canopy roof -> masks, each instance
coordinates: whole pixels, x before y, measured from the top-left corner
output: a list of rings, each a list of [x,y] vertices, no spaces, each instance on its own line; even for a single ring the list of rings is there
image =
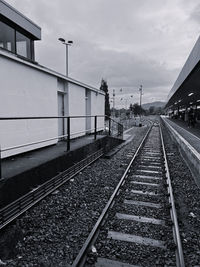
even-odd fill
[[[197,104],[200,102],[200,38],[198,38],[198,39],[188,58],[171,90],[168,96],[168,101],[166,105],[166,107],[171,108],[182,107],[186,107]]]

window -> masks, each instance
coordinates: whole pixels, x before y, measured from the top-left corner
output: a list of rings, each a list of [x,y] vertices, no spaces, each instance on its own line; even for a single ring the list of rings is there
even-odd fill
[[[31,59],[31,40],[29,38],[22,34],[17,31],[16,32],[16,52],[17,54],[27,58]]]
[[[0,21],[0,47],[1,47],[12,52],[15,52],[15,30],[6,24]]]
[[[0,22],[0,48],[2,48],[12,52],[18,55],[22,56],[31,60],[34,60],[34,41],[15,29],[5,23],[1,21]]]

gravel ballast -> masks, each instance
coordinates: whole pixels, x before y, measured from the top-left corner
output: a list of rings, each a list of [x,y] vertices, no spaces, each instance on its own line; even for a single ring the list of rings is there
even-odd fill
[[[0,252],[0,258],[6,266],[66,266],[72,263],[89,234],[120,179],[128,163],[126,156],[130,151],[135,150],[146,132],[148,127],[135,127],[127,133],[133,136],[133,140],[110,159],[100,159],[91,165],[45,199],[40,202],[37,206],[33,208],[18,219],[2,233],[0,240],[0,245],[5,248]],[[12,248],[11,250],[8,241],[12,242]],[[14,232],[8,239],[10,232]]]
[[[168,161],[170,173],[175,200],[176,207],[182,242],[185,261],[185,266],[196,267],[200,267],[200,190],[196,184],[194,179],[189,169],[183,159],[180,155],[178,148],[176,144],[170,137],[168,130],[165,129],[163,132],[165,141]]]
[[[143,266],[147,267],[158,266],[169,266],[171,267],[176,265],[175,251],[175,247],[172,230],[172,224],[167,193],[167,189],[164,168],[164,160],[162,157],[161,143],[159,137],[159,127],[153,127],[144,145],[125,178],[125,182],[116,196],[115,201],[110,210],[105,223],[100,229],[100,233],[94,245],[96,249],[96,253],[90,253],[87,262],[86,266],[95,266],[95,262],[105,258],[114,261],[118,261],[122,264],[131,264],[131,266]],[[146,166],[141,168],[141,162],[148,154],[147,150],[152,152],[159,151],[160,171],[155,173],[151,173],[148,167],[155,160],[150,158],[145,162]],[[159,175],[159,186],[152,186],[144,184],[140,185],[132,183],[136,174],[145,175],[144,171],[153,178]],[[152,207],[146,207],[142,205],[132,205],[126,200],[142,201],[154,204],[160,204],[158,208]],[[155,221],[150,223],[153,219]],[[133,188],[134,192],[132,193]]]
[[[1,232],[0,241],[0,266],[40,267],[67,266],[72,263],[93,227],[120,179],[128,163],[126,157],[130,153],[132,153],[132,149],[136,150],[137,145],[144,135],[147,129],[146,127],[134,127],[128,134],[134,136],[133,140],[119,151],[110,159],[106,159],[102,158],[94,163],[49,196],[32,209],[21,216],[21,218]],[[164,130],[163,133],[166,146],[168,160],[177,210],[185,261],[185,266],[196,267],[200,267],[200,190],[197,186],[188,168],[179,153],[177,146],[171,139],[167,130]],[[124,243],[124,247],[122,251],[117,241],[111,240],[101,245],[119,261],[121,253],[125,256],[130,250],[130,258],[126,261],[131,263],[134,257],[139,258],[141,253],[136,245],[131,246]],[[150,237],[146,231],[145,226],[141,229],[139,224],[134,224],[134,231],[132,223],[126,228],[126,233],[136,233],[140,231],[146,232],[146,236]],[[120,228],[124,221],[120,224],[116,221],[113,231]],[[160,231],[160,235],[155,235],[155,237],[161,239],[166,235]],[[170,257],[168,261],[169,266],[174,266],[172,261],[170,264]],[[156,267],[161,263],[155,260]],[[118,247],[118,251],[115,255],[114,249]],[[163,254],[163,259],[169,256],[167,254]],[[119,213],[123,208],[119,206]],[[148,266],[148,257],[145,262]],[[155,249],[151,248],[153,254]],[[134,196],[130,198],[134,201]]]

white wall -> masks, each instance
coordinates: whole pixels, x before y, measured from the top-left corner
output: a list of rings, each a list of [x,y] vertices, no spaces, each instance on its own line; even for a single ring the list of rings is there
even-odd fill
[[[85,85],[71,79],[67,81],[66,77],[49,70],[38,65],[34,65],[23,61],[10,54],[2,56],[5,52],[0,52],[0,117],[27,117],[44,116],[49,117],[58,115],[58,91],[64,92],[65,116],[84,116],[86,113],[86,101],[85,96],[87,90],[91,90],[91,115],[100,115],[104,114],[104,95],[97,93],[90,86],[86,89]],[[56,137],[58,136],[58,119],[50,119],[48,120],[20,120],[4,121],[0,120],[0,144],[2,149]],[[71,118],[71,139],[85,134],[86,128],[86,118],[81,118],[75,119]],[[57,139],[54,140],[26,147],[2,152],[2,158],[45,146],[57,143]],[[104,119],[98,119],[98,127],[104,127]],[[93,118],[91,127],[94,128],[94,120]]]
[[[105,111],[105,96],[98,93],[98,95],[96,92],[92,92],[91,97],[91,114],[94,115],[103,115]],[[97,126],[98,130],[104,129],[104,117],[100,118],[99,116],[97,119]],[[92,118],[92,129],[94,126],[94,118]]]
[[[58,116],[69,116],[69,107],[68,90],[68,82],[63,79],[58,78],[57,81],[57,88],[58,92],[57,96],[58,110]],[[67,133],[67,119],[60,119],[62,118],[58,119],[58,132],[59,136],[64,134],[65,136]],[[63,103],[64,105],[63,109],[65,110],[61,111],[62,107],[58,105],[60,104],[58,99],[60,94],[62,94],[62,96],[64,99]],[[64,129],[61,128],[65,127],[64,128]]]
[[[70,116],[74,116],[85,115],[86,113],[86,101],[90,101],[92,102],[88,105],[91,106],[91,113],[90,111],[91,116],[99,115],[103,115],[105,111],[104,106],[105,101],[104,100],[105,96],[94,91],[91,91],[91,97],[90,97],[86,100],[85,98],[87,89],[81,87],[77,85],[71,84],[69,84],[68,95],[69,100],[69,104]],[[71,119],[71,131],[72,133],[83,132],[81,133],[72,135],[72,138],[80,136],[84,134],[85,134],[86,126],[86,119],[84,118],[81,118],[77,119]],[[104,128],[104,117],[100,118],[97,118],[97,126],[100,130]],[[94,132],[94,119],[92,116],[91,121],[91,127],[92,131],[90,132]]]
[[[85,90],[86,89],[81,87],[81,86],[69,83],[68,88],[69,111],[69,116],[76,116],[85,115],[86,110]],[[71,118],[70,125],[71,137],[74,138],[80,136],[84,134],[86,122],[85,124],[85,118]]]
[[[14,61],[3,57],[0,57],[0,116],[3,117],[36,116],[57,116],[57,79],[50,75]],[[27,143],[41,140],[57,136],[57,120],[33,120],[11,121],[0,121],[0,143],[2,149]],[[27,147],[1,153],[3,158],[4,157],[21,152],[27,151]],[[41,146],[41,144],[29,146],[29,149],[37,148]],[[46,143],[48,145],[56,142],[57,140]]]

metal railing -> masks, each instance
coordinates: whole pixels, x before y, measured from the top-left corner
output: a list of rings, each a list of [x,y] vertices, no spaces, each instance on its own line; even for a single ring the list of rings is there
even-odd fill
[[[67,145],[67,151],[70,151],[71,140],[78,136],[78,137],[82,137],[89,134],[94,136],[94,140],[96,140],[99,133],[119,138],[123,138],[123,125],[115,121],[109,117],[104,115],[97,115],[93,116],[89,115],[90,116],[54,116],[48,117],[43,116],[39,117],[40,116],[34,117],[0,117],[0,121],[21,121],[26,120],[30,121],[35,120],[49,120],[53,119],[62,120],[63,130],[65,134],[54,136],[53,137],[22,144],[17,145],[8,147],[2,147],[2,144],[0,144],[0,180],[2,177],[2,153],[5,152],[16,149],[18,149],[40,144],[51,141],[59,140],[66,141]],[[72,119],[86,119],[89,118],[93,119],[93,128],[87,129],[81,130],[83,131],[73,132],[71,130],[71,123]],[[104,126],[98,125],[98,118],[104,118]],[[27,152],[41,147],[33,148],[27,150],[22,152]],[[16,153],[19,154],[21,153]]]

